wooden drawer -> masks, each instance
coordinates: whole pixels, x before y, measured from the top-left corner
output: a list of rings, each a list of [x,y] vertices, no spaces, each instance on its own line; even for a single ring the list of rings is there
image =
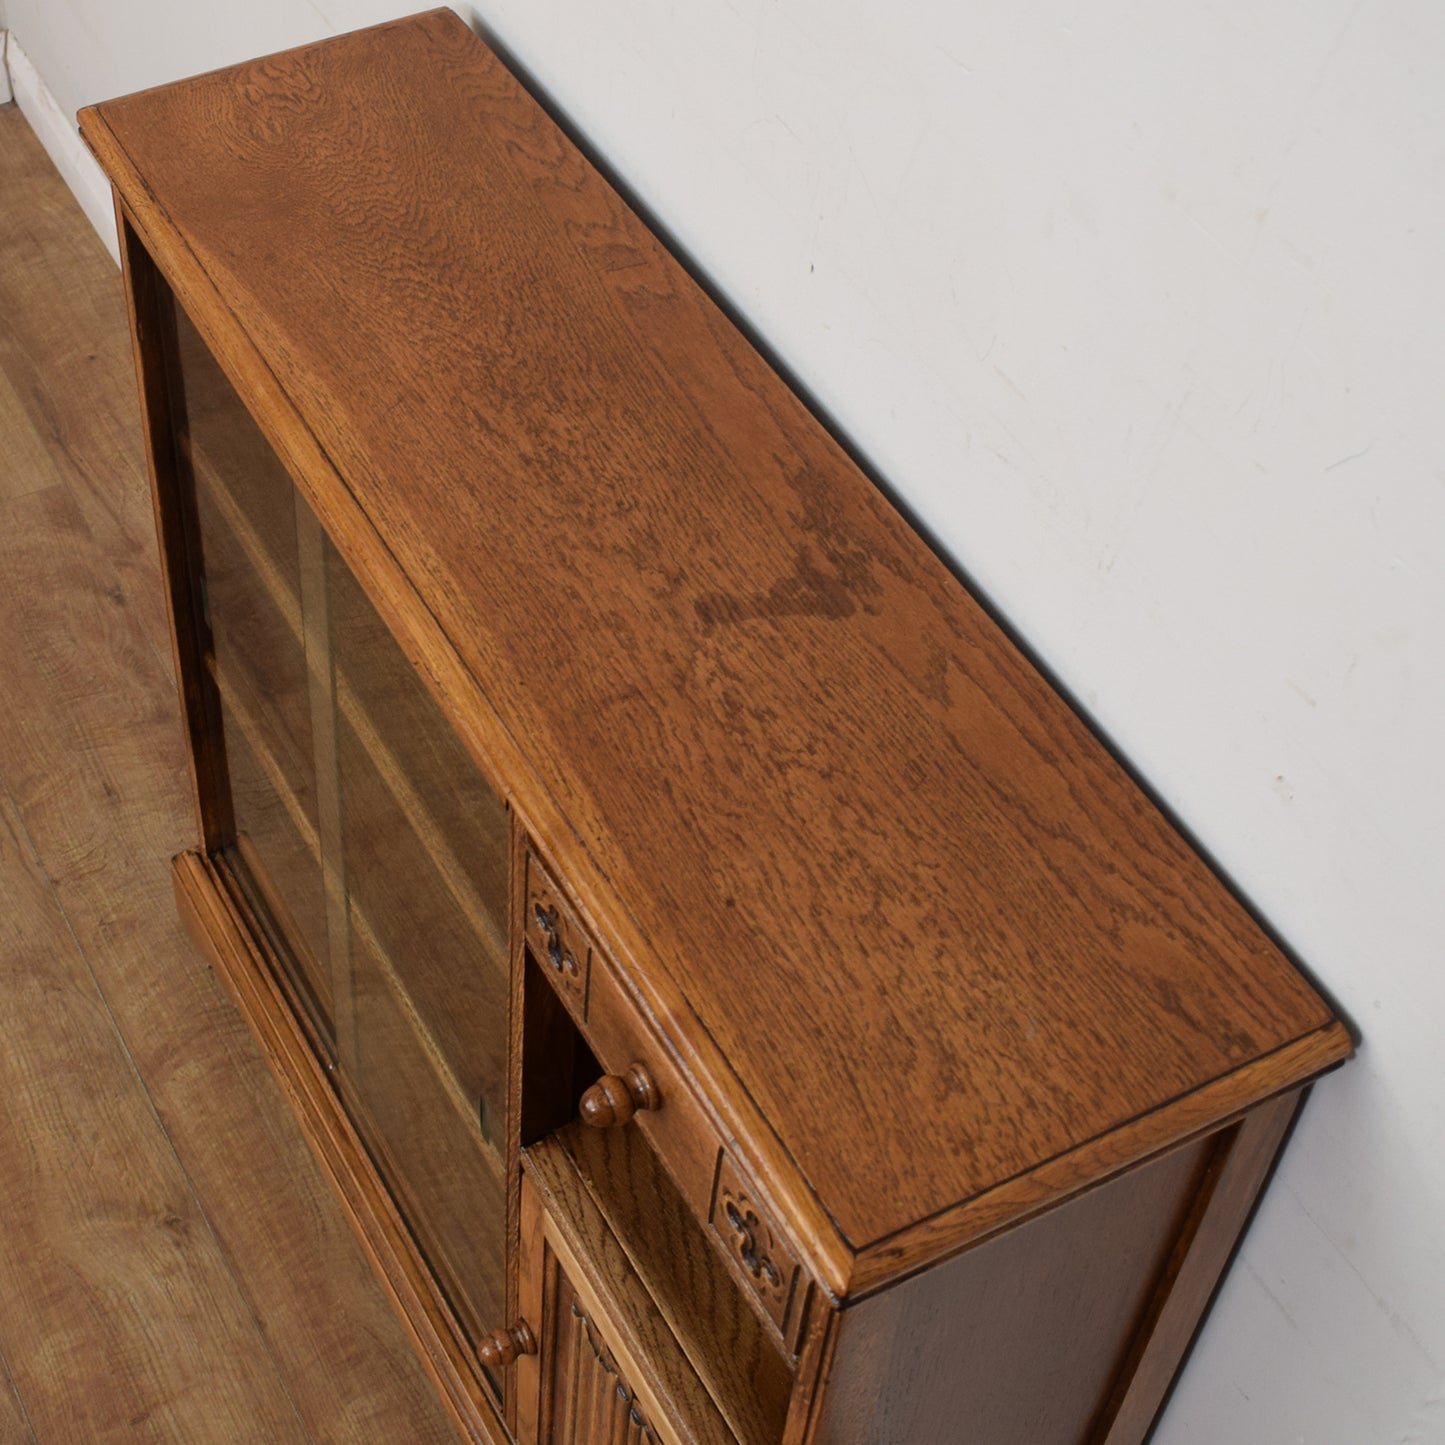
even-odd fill
[[[536,855],[528,851],[526,869],[526,939],[543,974],[549,979],[606,1074],[598,1088],[584,1095],[583,1121],[600,1127],[640,1128],[678,1185],[686,1201],[732,1269],[747,1298],[792,1351],[796,1351],[808,1286],[797,1252],[775,1222],[776,1215],[704,1109],[681,1061],[644,1015],[622,981],[609,953],[598,945],[574,902]]]

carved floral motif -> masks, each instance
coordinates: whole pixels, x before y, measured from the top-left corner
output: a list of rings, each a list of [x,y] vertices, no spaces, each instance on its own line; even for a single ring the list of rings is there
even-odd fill
[[[540,963],[553,979],[560,994],[578,1007],[585,1018],[591,950],[587,936],[568,906],[565,898],[537,859],[529,857],[525,930],[530,947]]]
[[[782,1280],[781,1274],[759,1240],[765,1233],[765,1226],[744,1197],[740,1202],[727,1197],[724,1204],[725,1215],[736,1236],[734,1246],[744,1267],[755,1280],[764,1281],[774,1289],[780,1288]]]
[[[729,1154],[723,1151],[719,1166],[712,1216],[712,1227],[735,1266],[751,1288],[759,1304],[787,1340],[795,1283],[800,1269],[788,1243],[773,1229],[763,1206]]]
[[[539,899],[533,902],[533,918],[544,939],[544,946],[547,959],[555,970],[575,977],[578,973],[578,965],[574,952],[565,946],[562,936],[560,914],[555,904],[548,905]]]

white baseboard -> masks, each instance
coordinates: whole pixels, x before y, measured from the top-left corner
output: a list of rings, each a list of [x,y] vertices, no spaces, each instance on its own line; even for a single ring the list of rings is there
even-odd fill
[[[10,85],[7,67],[5,63],[5,54],[7,46],[8,32],[0,28],[0,104],[9,103],[13,98],[13,92]]]
[[[0,32],[4,37],[4,71],[8,77],[7,85],[20,109],[118,266],[119,256],[111,188],[99,166],[83,144],[73,120],[67,117],[11,32]]]

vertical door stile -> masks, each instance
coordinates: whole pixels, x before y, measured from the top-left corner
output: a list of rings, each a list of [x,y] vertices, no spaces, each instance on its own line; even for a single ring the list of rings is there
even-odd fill
[[[140,391],[140,404],[177,684],[189,744],[187,751],[201,847],[210,853],[233,841],[235,830],[217,688],[206,667],[209,636],[193,473],[188,460],[185,396],[181,379],[174,300],[118,196],[115,201],[127,309]]]

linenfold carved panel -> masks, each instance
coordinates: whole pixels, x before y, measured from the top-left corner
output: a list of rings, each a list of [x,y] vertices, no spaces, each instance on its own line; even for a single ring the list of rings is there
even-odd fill
[[[660,1445],[657,1436],[592,1323],[574,1295],[558,1324],[559,1357],[554,1385],[554,1411],[548,1445]]]

